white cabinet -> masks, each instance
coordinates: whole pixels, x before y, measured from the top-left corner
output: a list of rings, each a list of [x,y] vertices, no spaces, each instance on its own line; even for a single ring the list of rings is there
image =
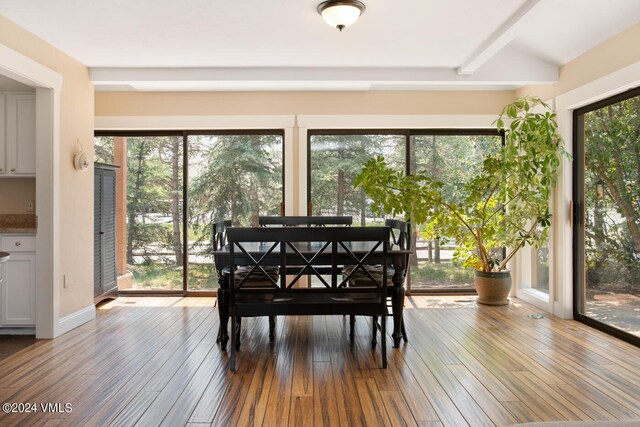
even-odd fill
[[[36,120],[35,94],[28,94],[5,93],[0,98],[5,98],[2,106],[5,110],[6,125],[1,127],[7,131],[0,137],[0,176],[19,176],[24,177],[35,176],[36,170]]]
[[[2,264],[2,275],[3,279],[0,285],[0,327],[35,326],[35,298],[36,292],[35,269],[36,256],[34,251],[35,245],[35,235],[0,235],[0,247],[2,251],[9,252],[11,256],[10,260]]]

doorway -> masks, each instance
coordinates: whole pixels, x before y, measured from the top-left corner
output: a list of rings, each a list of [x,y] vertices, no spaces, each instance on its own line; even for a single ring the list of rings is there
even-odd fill
[[[59,286],[60,282],[60,237],[58,232],[59,226],[60,195],[59,184],[59,139],[60,93],[62,86],[62,75],[7,47],[0,44],[0,74],[36,89],[36,150],[37,154],[36,171],[36,201],[35,212],[38,218],[38,231],[36,239],[36,253],[51,255],[39,259],[36,264],[36,338],[53,338],[62,334],[86,321],[83,316],[77,316],[65,322],[61,321],[59,312],[60,302]]]

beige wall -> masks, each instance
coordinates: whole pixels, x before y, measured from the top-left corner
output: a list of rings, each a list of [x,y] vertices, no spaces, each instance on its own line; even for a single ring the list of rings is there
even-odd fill
[[[91,171],[81,173],[74,170],[72,161],[77,139],[81,141],[88,155],[93,159],[93,111],[94,105],[93,86],[90,82],[87,68],[72,58],[0,15],[0,43],[63,75],[63,83],[60,98],[60,222],[60,284],[63,274],[67,276],[68,289],[60,288],[60,318],[93,304],[93,175]],[[37,253],[38,257],[47,255]]]
[[[430,91],[412,92],[406,91],[384,92],[370,91],[372,92],[177,92],[155,93],[127,92],[97,92],[95,96],[95,115],[99,116],[228,115],[371,115],[386,114],[390,115],[469,114],[497,114],[502,106],[513,99],[514,91]]]
[[[27,203],[35,201],[36,190],[35,189],[35,178],[0,178],[0,214],[23,214],[32,213],[27,211]]]
[[[559,74],[559,81],[555,84],[543,86],[527,86],[517,90],[517,96],[530,95],[536,95],[546,100],[576,88],[613,72],[640,61],[640,23],[609,39],[561,67]]]

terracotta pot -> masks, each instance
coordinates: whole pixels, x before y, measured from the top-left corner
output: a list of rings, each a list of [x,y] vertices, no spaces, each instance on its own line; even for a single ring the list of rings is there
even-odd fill
[[[488,305],[506,305],[509,303],[508,296],[512,285],[511,272],[508,270],[497,272],[487,272],[476,270],[474,277],[474,283],[478,296],[477,303]]]

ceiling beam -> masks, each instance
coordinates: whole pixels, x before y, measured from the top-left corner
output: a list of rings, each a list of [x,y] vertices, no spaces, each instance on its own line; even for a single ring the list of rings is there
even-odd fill
[[[541,3],[541,0],[526,0],[524,4],[508,19],[475,51],[473,55],[464,62],[458,69],[458,74],[463,75],[469,75],[475,72],[516,37],[518,36],[523,24],[525,21],[524,17],[532,11],[537,5]]]
[[[471,88],[492,89],[502,86],[508,90],[528,84],[542,84],[556,82],[558,74],[557,67],[516,51],[505,49],[497,55],[481,70],[473,75],[459,75],[454,68],[410,68],[322,67],[236,67],[204,68],[90,68],[90,78],[97,90],[178,91],[255,90],[391,90],[395,87],[399,90],[425,90],[456,86],[466,90]]]

